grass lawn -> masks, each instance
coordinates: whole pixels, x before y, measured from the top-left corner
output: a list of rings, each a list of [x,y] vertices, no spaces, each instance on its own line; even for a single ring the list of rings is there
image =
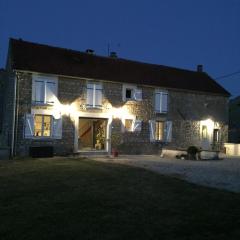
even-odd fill
[[[114,164],[102,163],[84,159],[62,158],[41,159],[0,162],[0,240],[16,239],[63,240],[78,239],[82,240],[89,239],[129,240],[170,239],[189,239],[194,240],[198,239],[219,240],[240,239],[240,194],[233,193],[201,187],[168,177],[163,176],[141,169]]]

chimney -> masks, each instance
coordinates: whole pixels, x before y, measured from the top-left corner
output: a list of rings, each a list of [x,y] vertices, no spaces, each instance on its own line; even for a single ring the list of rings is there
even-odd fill
[[[86,52],[87,53],[91,55],[94,55],[95,52],[93,52],[95,51],[91,49],[87,49]]]
[[[203,72],[203,65],[197,65],[197,72]]]
[[[115,52],[110,52],[110,57],[113,58],[117,58],[117,53]]]

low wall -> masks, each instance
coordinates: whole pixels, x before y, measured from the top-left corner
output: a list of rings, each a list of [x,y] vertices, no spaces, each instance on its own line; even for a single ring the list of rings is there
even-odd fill
[[[9,156],[10,153],[9,148],[4,148],[0,147],[0,160],[8,160],[10,155]]]
[[[226,155],[231,156],[240,156],[240,144],[229,143],[225,143],[224,146],[226,150]]]
[[[161,154],[163,157],[176,158],[177,155],[186,154],[187,154],[187,151],[181,150],[164,149],[163,149],[162,150],[162,154]]]

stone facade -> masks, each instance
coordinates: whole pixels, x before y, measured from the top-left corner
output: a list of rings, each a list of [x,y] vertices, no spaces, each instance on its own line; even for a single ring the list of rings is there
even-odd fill
[[[216,121],[221,132],[220,139],[221,144],[227,141],[228,109],[228,98],[223,96],[203,93],[166,89],[168,92],[168,112],[165,114],[158,114],[154,112],[154,96],[155,88],[148,86],[138,86],[142,91],[142,101],[123,101],[122,92],[123,85],[121,83],[102,81],[103,93],[103,109],[86,109],[86,88],[87,80],[67,77],[58,76],[58,99],[61,104],[68,105],[72,104],[79,117],[82,113],[97,114],[109,114],[113,108],[118,109],[124,107],[137,119],[142,121],[141,131],[137,132],[123,132],[121,117],[111,118],[110,137],[111,148],[116,148],[120,153],[131,154],[156,154],[160,153],[163,146],[176,149],[185,149],[191,145],[201,146],[200,120],[210,119]],[[24,139],[24,117],[26,113],[31,113],[34,107],[32,104],[32,74],[24,72],[17,72],[15,76],[10,75],[8,100],[6,100],[7,107],[10,111],[5,119],[9,119],[13,118],[11,113],[13,104],[14,80],[17,79],[16,120],[15,143],[15,155],[28,155],[30,146],[38,146],[49,145],[54,146],[54,150],[55,154],[60,155],[70,154],[74,152],[74,145],[76,141],[76,131],[75,129],[78,119],[69,115],[63,115],[62,139]],[[149,120],[155,120],[172,121],[172,141],[167,143],[150,141],[150,133]],[[11,126],[6,123],[5,130],[5,134],[11,133]],[[7,137],[11,139],[11,134]],[[8,124],[13,122],[9,120]]]

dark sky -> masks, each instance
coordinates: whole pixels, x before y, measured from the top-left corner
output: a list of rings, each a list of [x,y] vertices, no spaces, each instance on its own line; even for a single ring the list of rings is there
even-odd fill
[[[9,37],[20,38],[26,40],[84,51],[88,48],[94,49],[98,55],[107,55],[108,44],[110,44],[110,50],[118,53],[119,57],[153,63],[194,70],[197,64],[204,64],[204,70],[214,78],[240,71],[240,0],[0,0],[0,67],[4,67],[5,63]],[[240,95],[240,73],[227,78],[216,80],[235,96]]]

